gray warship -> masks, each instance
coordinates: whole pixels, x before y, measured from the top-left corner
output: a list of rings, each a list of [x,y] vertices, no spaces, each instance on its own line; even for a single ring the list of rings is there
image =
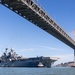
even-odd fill
[[[13,51],[15,50],[11,49],[9,53],[7,50],[9,49],[7,47],[5,51],[3,54],[0,58],[0,67],[51,67],[51,63],[52,64],[56,61],[58,60],[56,59],[52,59],[49,57],[42,57],[44,56],[39,57],[25,58],[21,57],[23,56],[18,56],[18,54],[15,54],[17,53]]]

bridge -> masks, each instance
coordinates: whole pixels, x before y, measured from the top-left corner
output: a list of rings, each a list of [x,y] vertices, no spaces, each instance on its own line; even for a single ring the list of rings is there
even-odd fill
[[[62,28],[48,15],[43,8],[42,8],[37,4],[33,1],[35,0],[0,0],[0,3],[5,6],[19,15],[33,23],[35,25],[39,27],[47,32],[55,37],[69,46],[74,49],[74,58],[75,56],[75,41],[69,36],[68,35],[63,29],[62,31]],[[75,62],[75,57],[74,60]]]

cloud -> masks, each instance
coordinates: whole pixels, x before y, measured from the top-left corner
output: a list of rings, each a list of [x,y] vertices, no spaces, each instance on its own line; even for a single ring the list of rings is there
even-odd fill
[[[56,55],[52,57],[59,57],[60,59],[55,62],[54,65],[56,65],[62,63],[69,62],[74,60],[74,55],[72,54],[67,54],[63,55]]]
[[[17,49],[18,52],[30,52],[34,51],[34,48],[28,48],[24,49]]]
[[[60,57],[60,59],[68,58],[73,57],[73,54],[62,54],[64,55],[60,54],[62,55],[53,55],[53,57]]]
[[[41,48],[45,48],[50,50],[59,51],[63,51],[63,50],[56,48],[51,47],[47,46],[38,46]]]
[[[18,52],[31,52],[39,50],[45,50],[45,49],[53,51],[57,51],[62,52],[64,50],[60,49],[47,46],[35,46],[35,47],[23,49],[17,49]]]
[[[71,38],[75,40],[75,29],[73,30],[72,31],[67,33]]]

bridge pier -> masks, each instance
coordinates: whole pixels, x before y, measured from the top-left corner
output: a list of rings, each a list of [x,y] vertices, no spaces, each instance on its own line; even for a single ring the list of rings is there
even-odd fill
[[[74,67],[75,65],[75,48],[74,50]]]

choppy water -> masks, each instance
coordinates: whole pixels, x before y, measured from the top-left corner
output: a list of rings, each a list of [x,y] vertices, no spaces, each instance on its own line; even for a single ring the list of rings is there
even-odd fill
[[[71,67],[65,68],[61,67],[63,68],[0,68],[0,75],[75,75],[75,68],[69,68]]]

